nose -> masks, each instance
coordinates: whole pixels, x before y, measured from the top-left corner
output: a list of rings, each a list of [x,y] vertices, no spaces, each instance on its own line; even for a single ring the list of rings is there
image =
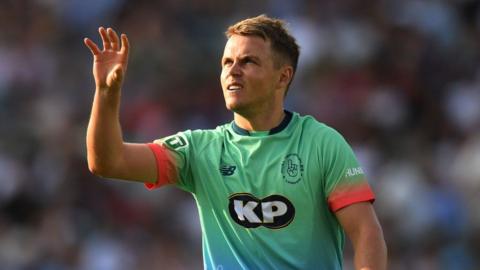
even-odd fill
[[[241,67],[237,61],[236,61],[232,63],[232,66],[231,64],[228,74],[234,76],[238,76],[242,74],[242,70]]]

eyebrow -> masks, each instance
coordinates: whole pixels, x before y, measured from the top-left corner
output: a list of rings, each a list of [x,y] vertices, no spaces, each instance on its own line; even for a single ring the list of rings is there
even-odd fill
[[[246,54],[241,56],[240,55],[240,59],[243,59],[248,58],[256,60],[260,60],[260,57],[259,57],[255,55],[250,54]]]
[[[261,58],[255,55],[251,54],[245,54],[238,57],[242,60],[243,59],[248,59],[248,58],[259,61],[261,60]],[[232,59],[232,57],[222,57],[221,62],[223,63],[224,60],[228,59]]]

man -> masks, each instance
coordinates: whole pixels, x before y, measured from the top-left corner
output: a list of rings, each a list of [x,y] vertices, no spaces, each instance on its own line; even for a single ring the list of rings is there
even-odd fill
[[[96,87],[91,116],[87,132],[88,165],[92,173],[106,177],[140,181],[153,188],[171,184],[192,193],[199,207],[203,236],[204,268],[210,269],[342,269],[344,237],[344,231],[352,241],[355,253],[354,261],[356,269],[386,269],[386,248],[381,228],[371,204],[374,196],[350,147],[337,132],[313,119],[283,109],[284,97],[295,73],[299,52],[295,39],[286,31],[282,21],[262,15],[242,21],[228,28],[226,34],[228,39],[221,62],[222,70],[220,79],[227,109],[233,112],[234,121],[211,130],[184,131],[148,144],[133,144],[123,142],[119,120],[120,91],[127,64],[129,45],[126,35],[121,34],[121,41],[112,29],[98,28],[103,42],[103,51],[88,38],[84,42],[94,55],[93,71]]]

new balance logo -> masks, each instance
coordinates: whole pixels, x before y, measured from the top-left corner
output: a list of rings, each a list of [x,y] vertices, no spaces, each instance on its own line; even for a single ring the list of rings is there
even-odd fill
[[[219,169],[221,174],[224,176],[229,176],[233,175],[236,169],[236,166],[234,165],[230,165],[222,164]]]

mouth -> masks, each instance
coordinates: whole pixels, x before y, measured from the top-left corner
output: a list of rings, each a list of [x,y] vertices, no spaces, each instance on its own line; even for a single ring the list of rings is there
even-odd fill
[[[232,92],[234,92],[239,91],[243,89],[243,85],[242,85],[238,83],[232,83],[227,86],[227,91]]]

